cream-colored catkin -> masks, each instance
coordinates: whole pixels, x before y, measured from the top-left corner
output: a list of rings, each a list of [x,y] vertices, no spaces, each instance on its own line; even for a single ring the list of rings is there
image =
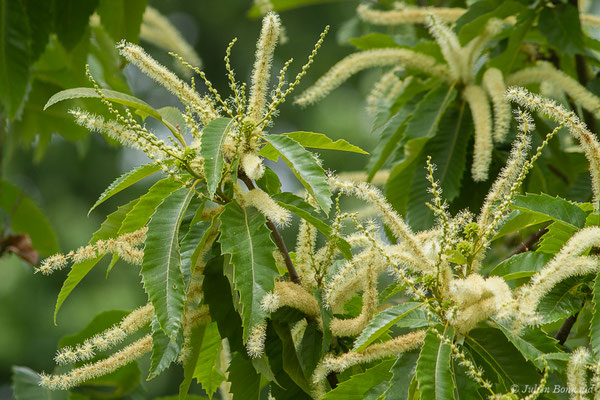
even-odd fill
[[[569,133],[578,140],[590,165],[590,172],[592,184],[593,198],[593,203],[595,210],[599,210],[600,194],[600,144],[595,135],[590,132],[585,124],[572,112],[553,101],[529,92],[525,88],[511,87],[506,90],[506,98],[522,106],[540,113],[567,127]]]
[[[403,82],[397,75],[398,69],[393,69],[383,74],[373,87],[366,100],[367,105],[367,109],[371,114],[375,114],[379,108],[388,105],[401,91],[404,86]]]
[[[600,118],[600,98],[589,91],[576,80],[565,73],[557,69],[548,62],[540,61],[534,66],[522,69],[508,76],[506,81],[508,86],[522,86],[546,82],[551,82],[553,86],[566,93],[572,100],[580,105],[594,114],[596,118]]]
[[[588,392],[586,375],[587,373],[587,365],[590,358],[590,352],[584,347],[578,347],[570,356],[567,366],[567,383],[571,400],[587,400],[588,398],[586,394]]]
[[[200,58],[192,46],[182,37],[180,33],[171,23],[169,19],[152,7],[148,6],[144,11],[142,23],[140,27],[140,39],[151,43],[165,50],[175,52],[192,65],[201,68],[202,62]],[[191,72],[191,70],[182,66],[177,64],[181,68],[181,72],[188,76]]]
[[[252,358],[260,358],[264,354],[266,335],[266,323],[254,325],[251,330],[246,343],[246,347],[248,355]]]
[[[390,26],[408,24],[423,24],[427,23],[427,17],[432,14],[436,16],[441,21],[447,23],[451,23],[457,20],[467,10],[463,8],[449,8],[427,7],[414,7],[404,6],[400,9],[387,11],[375,10],[364,4],[360,4],[357,9],[357,15],[364,21],[374,25]]]
[[[183,100],[198,116],[203,124],[207,124],[218,116],[214,106],[211,101],[206,98],[201,97],[198,93],[187,84],[179,78],[172,72],[148,55],[141,47],[134,44],[123,41],[118,44],[117,48],[124,57],[135,65],[143,72],[155,81],[160,84],[173,94]]]
[[[496,68],[488,68],[484,74],[482,80],[482,85],[491,99],[493,105],[494,117],[494,140],[499,143],[504,141],[508,132],[510,126],[511,112],[510,103],[507,102],[504,96],[506,88],[503,78],[502,72]]]
[[[261,33],[257,45],[256,57],[252,75],[251,85],[248,103],[249,117],[252,122],[257,123],[261,121],[265,113],[270,77],[271,66],[275,47],[280,36],[281,23],[279,17],[274,12],[269,12],[263,19]]]
[[[463,90],[463,96],[469,105],[472,113],[474,123],[475,135],[474,151],[472,169],[472,174],[474,181],[479,182],[487,180],[489,169],[491,163],[493,146],[492,139],[492,126],[489,103],[485,92],[480,86],[470,85]]]
[[[408,49],[398,48],[385,48],[381,49],[373,49],[351,54],[336,64],[311,87],[301,94],[295,101],[297,104],[304,105],[313,104],[325,97],[349,78],[353,75],[363,70],[374,67],[399,66],[420,70],[434,76],[438,76],[447,81],[452,81],[445,66],[440,66],[434,58]]]
[[[452,80],[457,80],[466,77],[463,66],[465,63],[463,50],[456,35],[449,27],[444,24],[434,15],[430,14],[427,19],[427,26],[431,35],[435,38],[448,65],[448,67]]]
[[[314,256],[317,234],[317,229],[312,225],[302,218],[299,228],[296,245],[296,261],[295,263],[297,272],[303,287],[310,288],[317,288],[316,274],[316,268]]]
[[[320,320],[320,308],[315,298],[301,286],[295,283],[287,281],[277,281],[272,292],[267,293],[263,298],[261,302],[261,308],[266,312],[271,313],[276,311],[280,308],[286,306],[299,310],[307,316],[311,318]]]
[[[360,352],[350,351],[339,356],[327,355],[316,367],[312,377],[312,382],[315,389],[315,398],[321,398],[324,392],[324,381],[327,375],[332,372],[340,372],[355,365],[367,363],[390,356],[410,351],[422,346],[425,335],[425,330],[420,330],[400,336],[385,342],[373,344],[369,346]]]
[[[68,390],[84,382],[113,372],[146,354],[152,350],[152,335],[148,335],[133,343],[105,359],[76,368],[62,375],[40,375],[40,385],[52,390]]]
[[[275,224],[280,227],[287,227],[291,222],[291,213],[276,202],[265,192],[259,189],[253,189],[242,194],[241,200],[244,205],[254,207]]]

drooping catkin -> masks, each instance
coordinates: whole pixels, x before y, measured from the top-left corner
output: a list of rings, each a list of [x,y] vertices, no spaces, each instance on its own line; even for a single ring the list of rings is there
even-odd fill
[[[510,103],[508,103],[504,97],[504,93],[506,89],[503,78],[502,72],[496,68],[488,68],[484,74],[482,80],[482,85],[487,92],[493,104],[494,118],[494,140],[497,142],[504,142],[510,126],[511,111]]]
[[[468,85],[463,92],[463,96],[469,105],[473,116],[475,131],[475,138],[472,171],[473,178],[476,182],[487,180],[489,169],[491,163],[493,146],[492,139],[492,126],[489,103],[485,92],[480,86]]]

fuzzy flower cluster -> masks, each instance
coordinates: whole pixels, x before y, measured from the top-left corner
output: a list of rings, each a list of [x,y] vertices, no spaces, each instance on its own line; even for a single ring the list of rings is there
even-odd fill
[[[136,247],[143,244],[146,238],[147,226],[136,231],[122,235],[114,239],[102,240],[98,240],[92,244],[85,246],[79,248],[66,254],[56,254],[45,259],[35,271],[40,272],[45,275],[48,275],[67,266],[71,262],[76,264],[108,254],[113,253],[117,255],[127,262],[136,265],[141,265],[143,257],[143,249]]]

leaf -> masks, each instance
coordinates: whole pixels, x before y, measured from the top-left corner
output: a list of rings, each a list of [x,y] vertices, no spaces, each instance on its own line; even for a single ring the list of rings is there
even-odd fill
[[[585,224],[587,213],[576,205],[559,197],[553,197],[544,193],[540,194],[533,194],[529,193],[524,196],[520,195],[515,198],[511,206],[511,208],[549,217],[553,220],[562,222],[574,228],[582,228]]]
[[[520,53],[521,47],[525,37],[532,27],[537,17],[537,13],[535,9],[531,9],[525,8],[517,17],[517,23],[512,27],[510,35],[508,39],[508,43],[504,51],[499,55],[490,60],[488,67],[494,67],[500,69],[505,75],[512,71],[513,64]]]
[[[221,179],[223,163],[222,146],[226,137],[228,128],[233,121],[229,118],[224,118],[220,117],[210,121],[204,128],[202,133],[200,153],[204,160],[204,171],[209,193],[212,196],[215,192]]]
[[[319,325],[316,321],[312,321],[306,326],[297,350],[298,358],[303,371],[306,377],[311,377],[321,357],[323,334],[320,329]]]
[[[264,139],[276,149],[279,155],[306,189],[315,199],[321,208],[328,214],[332,203],[331,194],[324,170],[316,161],[312,154],[303,148],[301,144],[286,136],[282,135],[271,135],[264,135]]]
[[[190,277],[197,260],[200,250],[204,247],[206,243],[205,241],[207,233],[212,230],[214,220],[210,221],[201,221],[191,226],[188,232],[181,242],[181,269],[187,286]]]
[[[97,12],[100,17],[103,26],[115,41],[124,40],[135,43],[139,41],[140,27],[142,21],[142,17],[147,4],[148,0],[100,0]]]
[[[592,307],[593,305],[592,317],[590,323],[590,342],[593,352],[596,357],[600,357],[600,310],[599,312],[600,304],[600,272],[596,274],[593,287]]]
[[[172,400],[184,400],[189,398],[188,393],[190,387],[193,379],[197,362],[199,355],[200,349],[203,343],[204,339],[206,325],[202,324],[193,326],[189,335],[190,341],[190,348],[187,356],[183,362],[184,378],[179,387],[179,394]]]
[[[260,375],[256,373],[256,372],[251,361],[243,357],[240,353],[235,353],[229,365],[228,372],[228,382],[230,382],[230,392],[233,396],[233,400],[256,400],[260,398]]]
[[[285,133],[281,134],[289,137],[300,144],[305,147],[323,149],[344,151],[365,154],[369,154],[369,153],[356,146],[349,143],[343,139],[339,139],[334,141],[325,135],[320,133],[301,131],[297,131],[295,132]]]
[[[180,347],[178,343],[170,339],[162,330],[155,315],[152,322],[152,346],[151,363],[148,374],[147,380],[151,380],[159,375],[175,361],[179,355],[180,351]]]
[[[561,350],[557,347],[558,341],[550,336],[540,328],[527,327],[518,335],[514,335],[503,325],[499,321],[495,320],[496,324],[504,334],[509,341],[516,347],[525,359],[534,363],[538,369],[543,370],[544,364],[541,357],[548,353],[557,353]],[[549,361],[548,364],[550,371],[555,371],[560,370],[560,365]]]
[[[197,361],[194,371],[193,376],[211,399],[220,385],[226,378],[220,367],[220,360],[222,341],[216,322],[212,322],[206,326],[202,345],[199,350]]]
[[[563,246],[577,230],[571,226],[558,221],[551,224],[547,227],[547,231],[541,238],[536,252],[543,252],[551,254],[557,254]]]
[[[481,1],[473,5],[466,13],[461,16],[457,22],[457,27],[459,30],[459,38],[461,45],[465,45],[483,32],[490,19],[497,18],[502,20],[513,15],[518,15],[520,11],[524,8],[519,2],[510,0],[506,1],[491,0],[493,1]],[[480,14],[473,19],[474,14]]]
[[[253,208],[244,208],[232,202],[226,205],[219,218],[221,235],[219,241],[222,247],[222,254],[231,254],[231,262],[234,267],[233,276],[234,288],[239,292],[243,327],[243,337],[245,342],[249,335],[251,328],[262,323],[267,314],[260,306],[261,301],[266,293],[273,290],[275,277],[279,274],[273,256],[273,252],[276,248],[270,237],[270,230],[265,226],[266,218]]]
[[[349,39],[350,44],[351,44],[360,50],[366,50],[380,48],[391,48],[400,47],[392,37],[388,35],[381,33],[377,32],[373,32],[363,36]]]
[[[552,257],[552,255],[547,253],[533,252],[522,252],[524,253],[517,254],[499,263],[490,273],[490,275],[500,276],[504,278],[504,280],[509,280],[532,276],[537,272],[541,270]]]
[[[282,349],[280,353],[282,361],[282,368],[295,384],[307,394],[311,394],[311,387],[307,379],[304,374],[303,369],[299,360],[290,328],[288,324],[285,324],[272,320],[272,325],[277,335],[281,341]]]
[[[314,211],[314,208],[299,197],[287,192],[272,196],[273,199],[282,207],[304,219],[315,227],[329,239],[332,239],[332,228],[318,217]],[[339,237],[336,244],[340,251],[346,259],[350,260],[352,258],[351,247],[347,241],[340,237]]]
[[[574,294],[578,287],[590,280],[579,276],[573,276],[557,283],[540,301],[538,306],[539,314],[543,317],[544,323],[549,323],[564,319],[569,316],[574,314],[580,310],[582,306],[582,300]]]
[[[76,46],[83,36],[88,25],[89,19],[98,5],[98,0],[81,1],[79,0],[55,0],[56,17],[54,26],[58,38],[65,48],[69,50]]]
[[[57,315],[59,310],[66,299],[79,283],[103,257],[96,257],[96,258],[73,265],[64,282],[59,293],[55,307],[54,314],[54,323],[56,324]],[[99,229],[94,233],[89,243],[92,244],[99,240],[105,240],[116,236],[126,215],[137,203],[139,199],[134,199],[127,204],[119,207],[116,211],[108,215],[106,219],[101,225]]]
[[[15,233],[25,233],[29,235],[35,249],[43,255],[50,255],[59,251],[58,241],[55,233],[47,218],[33,200],[20,189],[11,183],[4,180],[0,180],[0,207],[6,214],[9,219],[11,229]]]
[[[39,2],[35,0],[23,0],[23,5],[27,15],[29,28],[31,29],[31,62],[35,62],[44,51],[49,40],[49,35],[53,28],[53,16],[56,11],[54,8],[54,2]]]
[[[389,380],[392,376],[390,369],[394,365],[394,360],[386,360],[369,369],[364,372],[355,374],[345,381],[340,383],[337,387],[326,394],[323,398],[325,400],[361,400],[365,399],[365,394],[372,388],[384,382]]]
[[[88,212],[88,215],[99,205],[111,197],[141,180],[161,170],[160,167],[157,163],[150,163],[148,164],[141,165],[124,174],[119,177],[108,186]]]
[[[16,366],[12,366],[12,387],[14,396],[16,400],[68,400],[68,392],[61,390],[50,390],[40,386],[40,377],[38,373],[26,367]]]
[[[419,351],[410,351],[398,355],[398,357],[390,370],[392,377],[389,383],[389,387],[385,393],[385,399],[393,400],[407,400],[408,396],[409,386],[415,374],[416,365],[419,355]]]
[[[546,215],[517,210],[513,210],[504,220],[503,223],[498,231],[495,235],[492,240],[498,239],[510,233],[516,232],[529,227],[537,225],[552,219]]]
[[[449,345],[439,339],[430,327],[427,331],[418,361],[417,360],[416,375],[419,386],[419,390],[423,399],[434,399],[438,400],[447,399],[454,399],[454,388],[452,374],[450,368],[451,354],[451,350]],[[436,328],[442,335],[452,341],[454,337],[454,329],[449,326],[443,327],[437,324]]]
[[[0,104],[11,121],[20,113],[29,85],[31,61],[31,34],[25,8],[21,1],[9,0],[0,0],[0,7],[0,61]]]
[[[287,10],[310,5],[315,4],[335,2],[347,1],[349,0],[270,0],[273,7],[273,11],[281,12]],[[260,8],[255,4],[248,12],[248,16],[255,18],[261,17],[262,15]]]
[[[551,7],[543,7],[539,17],[538,27],[540,31],[546,38],[550,46],[558,50],[560,53],[572,56],[576,54],[585,54],[585,48],[581,26],[577,7],[567,3],[558,3]]]
[[[399,321],[419,308],[423,304],[414,302],[408,302],[393,306],[382,311],[374,316],[355,341],[353,350],[358,352],[363,350],[386,332]]]
[[[174,341],[181,326],[185,297],[183,276],[180,266],[181,262],[178,235],[180,223],[189,203],[194,195],[194,187],[190,188],[180,188],[165,198],[157,208],[148,225],[148,230],[141,271],[142,281],[149,298],[153,305],[161,328],[170,339]]]

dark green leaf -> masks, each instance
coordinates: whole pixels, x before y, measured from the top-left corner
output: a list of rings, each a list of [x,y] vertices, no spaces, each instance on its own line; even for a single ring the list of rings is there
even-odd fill
[[[103,26],[115,41],[125,40],[135,43],[139,40],[140,26],[142,22],[142,17],[148,0],[100,0],[99,6],[97,11],[100,17]]]
[[[273,195],[281,193],[281,183],[276,173],[269,168],[265,168],[265,171],[261,178],[255,181],[257,186],[268,194]]]
[[[38,373],[26,367],[16,366],[12,366],[12,387],[14,396],[16,400],[68,400],[68,392],[58,390],[56,391],[47,389],[41,386],[40,385],[40,377]]]
[[[191,330],[189,338],[190,340],[190,346],[187,357],[184,359],[183,364],[184,379],[179,386],[179,394],[172,400],[184,400],[189,398],[188,393],[190,387],[195,373],[196,366],[199,356],[200,350],[204,340],[205,331],[206,325],[202,324],[196,324]]]
[[[541,238],[538,247],[536,251],[554,254],[558,253],[563,246],[577,230],[570,225],[558,221],[551,224],[547,227],[547,231]]]
[[[317,162],[310,152],[306,151],[303,146],[294,140],[284,135],[274,135],[265,135],[264,139],[275,148],[290,169],[307,190],[315,199],[321,208],[328,214],[332,204],[330,191],[323,168]]]
[[[181,220],[195,192],[192,188],[180,188],[165,198],[157,208],[148,225],[148,231],[145,246],[141,274],[144,287],[153,305],[161,328],[171,340],[175,341],[181,325],[185,298],[183,274],[182,275],[178,234]]]
[[[520,52],[523,41],[525,37],[533,25],[537,15],[536,11],[533,9],[526,9],[517,16],[517,21],[510,34],[506,48],[501,54],[489,61],[488,67],[494,67],[500,69],[505,75],[512,71],[512,68],[515,61]]]
[[[68,51],[73,48],[82,38],[88,25],[89,19],[98,5],[98,0],[81,1],[79,0],[56,0],[55,28],[58,38]]]
[[[543,268],[548,261],[552,258],[552,255],[547,253],[533,252],[522,252],[524,253],[517,254],[499,263],[490,273],[490,275],[500,276],[507,280],[522,278],[531,276]]]
[[[408,400],[408,394],[409,386],[415,374],[416,365],[419,355],[419,351],[412,351],[400,354],[391,368],[392,378],[390,379],[389,386],[385,394],[385,399],[390,400]]]
[[[582,228],[585,224],[587,213],[576,205],[558,197],[553,197],[546,194],[533,194],[529,193],[524,196],[517,196],[512,203],[511,208],[549,217],[553,220],[560,221],[569,225],[574,228]]]
[[[256,372],[251,361],[244,358],[240,353],[235,353],[228,368],[228,380],[231,384],[230,388],[230,392],[233,396],[233,400],[258,400],[260,395],[260,375],[256,373]]]
[[[579,297],[575,295],[576,290],[585,282],[589,280],[580,276],[574,276],[557,283],[540,301],[538,306],[539,314],[543,317],[544,323],[549,323],[564,319],[569,316],[574,314],[580,310],[582,306],[582,301]]]
[[[215,192],[219,184],[221,179],[223,163],[222,146],[227,135],[228,128],[233,121],[229,118],[216,118],[204,127],[201,140],[201,148],[200,152],[204,160],[204,171],[209,193],[212,196]]]
[[[282,346],[281,356],[282,358],[282,368],[299,388],[300,387],[306,394],[311,394],[311,388],[301,366],[292,336],[289,325],[280,323],[275,321],[272,321],[273,328],[281,340]]]
[[[55,10],[55,6],[54,1],[45,1],[41,2],[34,0],[24,0],[23,3],[27,14],[29,27],[31,30],[31,61],[35,62],[44,51],[49,39],[49,35],[53,28],[53,21]]]
[[[304,373],[305,377],[311,377],[321,357],[321,352],[323,335],[317,322],[313,321],[308,324],[304,331],[302,338],[298,347],[298,357]]]
[[[386,309],[376,314],[355,341],[353,351],[361,351],[385,333],[400,320],[417,310],[422,304],[414,302],[409,302],[407,303],[399,304]]]
[[[244,208],[231,201],[225,208],[219,217],[221,234],[219,241],[222,247],[222,254],[231,254],[231,262],[234,267],[233,276],[234,288],[239,292],[242,318],[243,322],[244,341],[246,340],[252,327],[261,324],[267,315],[260,306],[262,300],[265,294],[274,289],[274,280],[278,272],[273,256],[273,252],[276,248],[270,237],[270,230],[265,226],[266,218],[253,208]]]
[[[181,269],[187,286],[188,283],[199,254],[201,250],[205,245],[208,231],[212,230],[214,220],[209,221],[201,221],[191,226],[188,232],[181,242]]]
[[[440,339],[430,327],[426,334],[416,368],[416,375],[419,385],[419,390],[423,399],[434,399],[438,400],[449,399],[454,399],[454,387],[452,375],[450,368],[451,354],[450,346]],[[449,326],[444,327],[440,325],[436,325],[438,332],[453,342],[454,334],[454,329]]]
[[[546,37],[548,44],[556,49],[561,53],[565,53],[569,55],[581,54],[585,54],[585,48],[583,36],[580,23],[578,8],[568,3],[557,2],[551,7],[543,7],[539,19],[538,26],[541,33]]]
[[[462,21],[466,21],[472,17],[468,14],[476,12],[480,13],[482,8],[487,8],[487,12],[483,13],[466,23],[460,24],[459,39],[462,46],[466,44],[477,36],[481,35],[490,19],[497,18],[502,20],[510,16],[518,14],[524,7],[520,2],[510,0],[506,1],[491,0],[478,2],[475,7],[471,7],[467,13],[462,16],[457,22],[457,26]],[[471,10],[474,8],[478,8],[478,10]]]
[[[119,177],[108,186],[88,212],[88,215],[99,205],[101,204],[109,198],[139,181],[161,170],[160,167],[157,163],[150,163],[141,165],[124,174]]]
[[[594,283],[593,290],[592,307],[593,305],[592,318],[590,324],[590,342],[593,352],[596,357],[600,357],[600,289],[600,272],[596,276]]]
[[[393,376],[389,369],[394,365],[394,360],[388,360],[380,363],[373,367],[366,370],[365,372],[352,375],[348,380],[340,383],[337,387],[326,394],[323,398],[325,400],[364,400],[367,392],[372,388],[388,380]]]
[[[9,119],[13,119],[20,113],[28,87],[30,78],[31,56],[31,34],[25,8],[22,1],[12,0],[0,0],[0,104],[4,109]]]
[[[174,362],[179,355],[180,347],[178,343],[170,339],[162,330],[155,315],[152,324],[152,348],[151,363],[147,380],[150,380],[158,376]]]
[[[519,231],[528,227],[537,225],[544,222],[551,220],[551,218],[543,214],[531,213],[514,209],[505,219],[501,227],[493,238],[494,241],[510,233]]]

